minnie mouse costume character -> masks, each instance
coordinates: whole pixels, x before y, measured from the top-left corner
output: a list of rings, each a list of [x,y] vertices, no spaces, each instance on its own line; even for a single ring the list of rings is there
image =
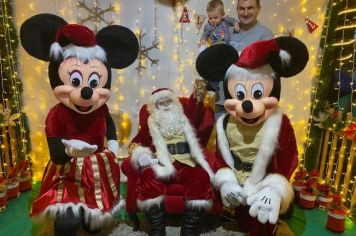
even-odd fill
[[[118,152],[118,145],[115,126],[105,103],[110,98],[111,68],[121,69],[127,67],[135,61],[138,53],[138,40],[132,31],[122,26],[114,25],[105,27],[95,35],[91,30],[84,26],[73,24],[69,24],[59,17],[51,14],[39,14],[25,21],[21,27],[20,34],[22,45],[29,54],[43,61],[49,61],[48,75],[55,97],[61,102],[51,108],[45,122],[45,128],[50,154],[50,159],[43,176],[41,188],[39,195],[34,201],[30,215],[36,217],[49,215],[55,218],[54,225],[55,235],[75,235],[81,226],[89,233],[99,232],[104,222],[111,219],[113,215],[124,205],[124,201],[120,198],[120,168],[114,157]],[[105,136],[107,140],[108,150],[104,146]]]
[[[298,74],[305,66],[308,60],[308,51],[305,45],[296,38],[288,37],[281,37],[274,39],[255,42],[243,50],[240,57],[236,51],[229,45],[215,45],[202,52],[197,59],[197,70],[202,77],[210,81],[224,81],[224,91],[226,99],[224,105],[227,113],[217,120],[217,140],[218,145],[216,171],[216,182],[220,189],[222,200],[225,206],[234,208],[240,230],[251,235],[276,235],[276,224],[279,215],[286,212],[293,198],[293,190],[288,180],[298,164],[298,155],[294,131],[288,118],[278,108],[281,86],[280,77],[288,77]]]

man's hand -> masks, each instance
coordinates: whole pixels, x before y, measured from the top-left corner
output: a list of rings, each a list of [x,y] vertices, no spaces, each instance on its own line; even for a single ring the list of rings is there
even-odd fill
[[[117,140],[110,140],[107,142],[108,148],[108,149],[114,153],[116,157],[118,155],[119,151],[119,145]]]
[[[242,195],[242,189],[240,185],[236,183],[224,183],[221,187],[220,189],[221,197],[223,204],[228,207],[231,206],[237,206],[241,204],[245,205],[246,204],[246,200],[245,199]]]
[[[139,167],[141,168],[148,167],[152,165],[156,164],[159,162],[155,159],[153,159],[153,158],[150,154],[146,153],[142,153],[138,158],[137,162]]]
[[[249,214],[253,217],[258,217],[258,220],[263,224],[264,224],[268,221],[269,223],[274,224],[277,222],[279,216],[279,212],[281,203],[281,196],[271,187],[267,186],[260,191],[253,195],[247,198],[247,204],[251,206],[249,212]]]
[[[68,156],[75,157],[84,157],[88,156],[93,153],[97,150],[97,145],[91,145],[83,141],[74,139],[69,140],[63,139],[62,138],[62,142],[65,146],[65,151]]]
[[[239,22],[235,22],[234,25],[234,30],[235,32],[239,32],[240,30],[240,26]]]

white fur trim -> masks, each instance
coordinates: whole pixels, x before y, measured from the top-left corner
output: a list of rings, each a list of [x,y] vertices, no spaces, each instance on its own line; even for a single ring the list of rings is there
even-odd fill
[[[278,174],[269,174],[261,181],[256,185],[256,190],[259,191],[265,187],[269,186],[270,187],[276,190],[276,191],[279,195],[281,198],[281,205],[280,214],[281,214],[285,213],[288,209],[289,206],[293,200],[294,196],[294,192],[292,187],[288,180],[282,175]]]
[[[255,69],[243,68],[238,66],[234,64],[232,64],[228,69],[225,74],[225,79],[235,79],[242,80],[257,79],[270,78],[274,72],[273,70],[269,64],[267,64]],[[269,77],[264,77],[267,75]]]
[[[282,68],[288,67],[290,64],[291,59],[291,55],[286,51],[284,50],[280,50],[279,52],[279,56],[281,59]]]
[[[160,206],[164,199],[164,195],[151,199],[144,200],[142,201],[137,199],[136,201],[137,203],[138,208],[142,211],[146,211],[151,207],[155,205]]]
[[[237,179],[233,171],[229,168],[221,168],[216,172],[215,177],[216,183],[219,188],[225,183],[234,183],[239,184]]]
[[[234,161],[230,151],[230,149],[226,134],[223,126],[223,122],[227,114],[225,114],[218,118],[216,126],[218,146],[223,158],[228,166],[232,169],[234,169]]]
[[[70,57],[76,57],[83,61],[94,59],[94,58],[99,60],[102,62],[106,62],[106,53],[103,48],[99,46],[89,47],[79,47],[72,44],[66,45],[68,46],[62,47],[56,42],[51,45],[50,52],[50,56],[55,60],[59,60],[62,56],[65,60],[66,59]]]
[[[88,224],[90,229],[96,229],[107,223],[112,220],[117,212],[125,206],[125,200],[121,199],[118,204],[114,206],[110,212],[103,212],[99,209],[88,208],[85,204],[81,203],[76,204],[74,203],[58,203],[48,206],[43,212],[38,215],[32,217],[33,222],[38,224],[44,221],[45,217],[49,216],[54,219],[58,214],[66,214],[67,208],[71,208],[74,215],[78,217],[82,207],[84,211],[84,216],[83,216],[85,224]]]
[[[263,129],[264,129],[262,137],[261,144],[257,153],[256,158],[254,162],[251,174],[246,181],[247,183],[256,184],[265,177],[267,168],[271,160],[278,145],[278,138],[280,131],[282,119],[282,113],[278,110],[268,118],[265,122]]]
[[[148,124],[151,136],[154,144],[156,148],[158,162],[162,165],[153,165],[152,167],[155,172],[157,177],[165,179],[169,178],[175,174],[175,170],[172,164],[169,151],[168,152],[167,146],[164,140],[154,122],[150,116],[148,120]],[[184,134],[188,144],[190,148],[191,157],[208,173],[211,182],[214,183],[214,173],[207,162],[205,157],[200,146],[200,144],[195,134],[195,130],[194,129],[185,115],[183,117],[184,124],[183,127]]]
[[[210,211],[212,207],[213,204],[211,199],[209,200],[187,200],[186,203],[186,207],[190,209],[205,209],[206,211]]]
[[[172,177],[175,173],[175,170],[173,165],[171,161],[170,154],[168,151],[166,144],[164,140],[154,122],[151,116],[148,119],[148,121],[149,131],[152,138],[153,143],[156,149],[157,159],[159,163],[155,165],[152,165],[152,169],[153,169],[157,177],[161,179],[168,179]]]
[[[183,116],[184,122],[183,129],[185,136],[190,148],[190,152],[192,157],[208,174],[212,183],[214,183],[214,173],[210,167],[204,155],[200,146],[200,144],[196,136],[194,128],[191,125],[189,121],[185,115]]]
[[[150,148],[146,147],[138,146],[133,151],[131,155],[131,162],[133,166],[136,170],[140,168],[139,167],[138,160],[140,156],[144,153],[146,153],[152,156],[153,154]]]
[[[57,61],[60,60],[63,54],[63,49],[58,42],[56,42],[52,44],[50,48],[50,57]]]

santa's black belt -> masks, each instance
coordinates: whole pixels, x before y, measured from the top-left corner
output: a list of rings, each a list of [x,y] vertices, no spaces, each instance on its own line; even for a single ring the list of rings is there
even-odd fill
[[[231,154],[234,160],[234,165],[235,169],[239,171],[242,170],[246,172],[250,172],[252,171],[253,163],[244,162],[239,158],[241,157],[237,156],[231,151]]]
[[[190,153],[190,151],[189,144],[185,142],[181,142],[173,144],[168,144],[167,147],[170,154],[174,155],[179,154],[183,154]]]

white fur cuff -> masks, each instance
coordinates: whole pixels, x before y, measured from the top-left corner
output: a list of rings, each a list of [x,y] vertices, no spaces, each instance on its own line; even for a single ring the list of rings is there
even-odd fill
[[[212,200],[187,200],[186,203],[187,208],[194,209],[205,209],[206,211],[210,211],[212,207]]]
[[[152,156],[153,155],[151,149],[147,147],[137,146],[132,152],[131,158],[131,162],[133,166],[135,169],[139,169],[139,167],[138,160],[140,156],[144,153],[145,153]]]
[[[142,211],[146,211],[151,207],[155,205],[160,206],[164,199],[164,197],[163,195],[152,199],[142,200],[144,201],[138,200],[137,199],[137,204],[138,208]]]
[[[220,188],[225,183],[234,183],[239,184],[237,179],[234,173],[230,168],[226,167],[227,168],[223,168],[219,169],[215,175],[215,179],[216,185]]]

